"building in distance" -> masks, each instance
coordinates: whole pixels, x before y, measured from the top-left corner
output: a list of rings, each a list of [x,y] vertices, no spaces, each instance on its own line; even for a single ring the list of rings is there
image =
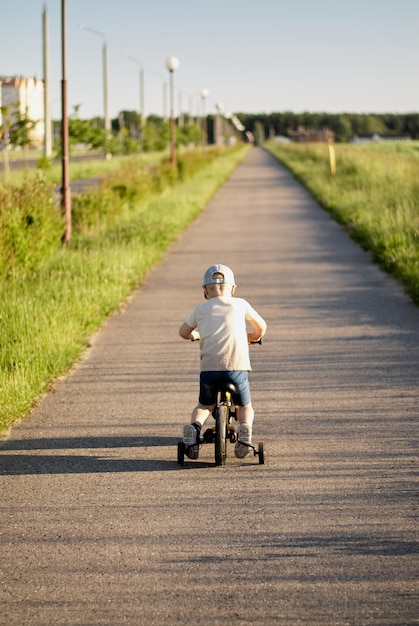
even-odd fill
[[[44,140],[45,132],[44,109],[44,81],[38,77],[29,78],[22,76],[0,76],[0,106],[6,108],[9,120],[12,124],[15,119],[18,112],[22,115],[26,115],[30,120],[36,122],[35,126],[29,133],[30,147],[42,147]],[[4,116],[0,114],[0,125],[4,123]]]

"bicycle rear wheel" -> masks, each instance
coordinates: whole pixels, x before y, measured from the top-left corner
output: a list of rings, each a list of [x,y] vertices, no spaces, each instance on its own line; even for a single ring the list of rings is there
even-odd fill
[[[218,414],[216,422],[215,443],[215,465],[220,466],[225,465],[227,448],[226,440],[227,418],[228,410],[226,406],[222,405],[218,407]]]

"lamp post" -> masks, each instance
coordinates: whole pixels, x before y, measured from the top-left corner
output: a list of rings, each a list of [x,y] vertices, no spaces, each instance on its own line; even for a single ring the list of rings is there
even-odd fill
[[[205,113],[205,100],[208,96],[210,91],[206,88],[202,88],[200,94],[202,101],[202,142],[203,146],[207,145],[207,121]]]
[[[182,98],[182,92],[179,92],[178,97],[179,115],[178,119],[178,123],[179,127],[183,127],[184,125],[183,105]]]
[[[66,0],[61,0],[61,61],[62,65],[61,98],[62,118],[61,122],[62,134],[61,158],[62,156],[62,187],[61,206],[65,216],[65,231],[63,237],[63,243],[69,243],[71,239],[72,227],[72,219],[71,202],[69,178],[69,147],[68,124],[67,101],[66,55]]]
[[[225,106],[221,103],[217,103],[216,106],[217,113],[216,120],[216,124],[215,141],[216,145],[223,145],[224,141],[223,134],[222,122],[222,118],[221,114],[224,107]]]
[[[44,85],[44,156],[49,159],[52,154],[52,127],[51,116],[50,93],[50,82],[49,59],[49,42],[48,13],[46,4],[44,4],[43,13],[43,63]]]
[[[171,163],[175,167],[177,163],[176,156],[175,119],[174,114],[174,93],[173,76],[174,72],[179,66],[179,62],[178,58],[174,57],[169,57],[166,61],[166,67],[169,71],[170,83],[170,141]]]
[[[104,120],[107,140],[109,139],[111,132],[111,126],[109,112],[108,78],[107,55],[107,43],[105,34],[93,28],[89,27],[84,24],[77,25],[82,29],[101,37],[102,41],[102,54],[103,76],[103,86]],[[110,153],[106,150],[106,159],[111,157]]]
[[[139,107],[140,115],[140,124],[141,142],[143,142],[143,132],[145,120],[145,107],[144,103],[145,99],[144,80],[144,70],[142,61],[131,56],[124,56],[124,58],[136,63],[140,66],[139,73],[139,101],[140,109]]]

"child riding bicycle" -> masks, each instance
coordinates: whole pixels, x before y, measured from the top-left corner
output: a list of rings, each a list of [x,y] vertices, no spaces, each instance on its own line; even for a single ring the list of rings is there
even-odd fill
[[[247,301],[241,298],[232,298],[236,287],[233,271],[225,265],[217,264],[209,267],[204,274],[203,285],[205,302],[196,307],[179,329],[180,336],[187,340],[200,341],[200,381],[199,402],[192,412],[191,422],[183,427],[183,440],[188,458],[197,459],[199,454],[201,428],[215,407],[218,389],[223,382],[232,383],[236,390],[232,397],[236,410],[236,416],[239,423],[238,438],[235,448],[235,457],[244,458],[251,450],[252,428],[254,417],[247,372],[251,370],[249,354],[249,343],[257,342],[264,336],[267,326],[264,320]],[[252,328],[252,332],[247,332],[247,322]]]

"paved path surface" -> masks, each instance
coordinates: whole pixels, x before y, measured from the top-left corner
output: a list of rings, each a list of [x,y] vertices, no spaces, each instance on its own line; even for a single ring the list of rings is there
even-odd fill
[[[9,626],[183,624],[418,624],[414,516],[414,438],[418,414],[419,311],[401,292],[267,153],[254,148],[200,217],[149,276],[122,313],[111,318],[80,365],[47,396],[31,418],[16,426],[0,449],[1,560],[0,623]],[[177,337],[178,327],[201,296],[202,270],[215,261],[234,267],[240,296],[247,297],[267,320],[270,328],[263,346],[253,347],[252,391],[256,410],[255,441],[264,441],[268,456],[266,465],[230,458],[227,468],[214,467],[212,445],[204,446],[199,460],[182,468],[176,464],[176,443],[197,395],[198,346]]]

